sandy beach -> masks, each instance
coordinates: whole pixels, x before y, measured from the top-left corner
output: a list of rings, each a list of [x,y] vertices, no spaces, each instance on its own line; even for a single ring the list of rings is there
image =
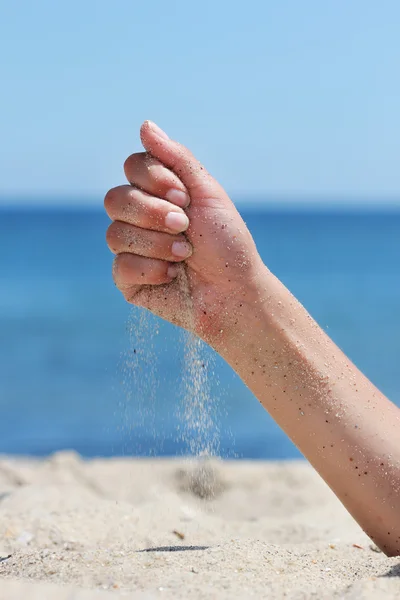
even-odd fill
[[[181,459],[117,459],[84,461],[75,453],[61,453],[44,460],[3,457],[0,462],[0,599],[65,600],[87,600],[115,598],[248,598],[323,599],[334,598],[359,599],[400,598],[400,558],[385,558],[365,535],[310,466],[304,462],[285,463],[224,461],[202,463]]]

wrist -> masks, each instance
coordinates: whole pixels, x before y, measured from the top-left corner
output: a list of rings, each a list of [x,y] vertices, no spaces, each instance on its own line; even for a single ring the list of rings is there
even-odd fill
[[[237,287],[234,291],[219,302],[217,312],[214,316],[214,321],[217,325],[207,337],[206,341],[229,362],[228,358],[231,350],[246,344],[246,340],[253,337],[261,322],[265,325],[266,318],[270,313],[268,306],[274,293],[273,289],[278,281],[262,262],[257,271],[248,278],[245,283]]]
[[[236,370],[239,364],[246,365],[249,356],[257,356],[261,348],[265,348],[266,343],[277,359],[283,354],[292,353],[297,354],[301,348],[313,351],[318,350],[319,359],[325,355],[326,348],[321,347],[321,343],[326,340],[326,336],[300,303],[276,276],[263,266],[251,284],[233,299],[229,301],[225,320],[210,342],[211,346]]]

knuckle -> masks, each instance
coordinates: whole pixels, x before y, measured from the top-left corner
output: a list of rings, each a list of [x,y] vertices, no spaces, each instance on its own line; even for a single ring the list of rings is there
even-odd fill
[[[117,216],[121,211],[121,205],[123,206],[124,197],[126,193],[126,188],[130,186],[122,185],[113,188],[108,191],[105,196],[104,201],[104,206],[107,213],[111,219],[116,220]]]
[[[124,278],[125,280],[132,270],[132,268],[127,259],[129,257],[125,254],[120,254],[114,259],[113,266],[113,273],[114,281],[116,281],[118,287],[121,287],[123,284]]]
[[[115,252],[118,250],[120,243],[120,238],[119,233],[120,229],[118,225],[117,225],[114,221],[108,228],[106,232],[106,240],[107,244],[111,250]]]
[[[130,155],[124,162],[123,169],[124,167],[124,171],[127,175],[129,173],[133,159],[133,156],[135,155]]]
[[[141,168],[146,163],[146,159],[148,160],[146,153],[134,153],[127,157],[124,163],[124,170],[125,174],[131,176]]]
[[[107,213],[111,213],[113,206],[115,202],[116,188],[111,188],[113,189],[108,190],[104,198],[104,206]]]

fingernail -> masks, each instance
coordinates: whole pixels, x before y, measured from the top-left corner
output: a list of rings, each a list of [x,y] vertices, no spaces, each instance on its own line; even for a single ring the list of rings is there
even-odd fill
[[[181,241],[177,241],[172,243],[172,252],[176,257],[183,258],[189,257],[192,251],[191,247],[187,242]]]
[[[172,278],[175,278],[177,275],[179,270],[179,266],[175,264],[171,265],[170,265],[167,270],[167,275]]]
[[[169,140],[170,139],[166,133],[157,125],[153,122],[152,121],[148,121],[149,126],[153,133],[157,135],[159,137],[165,140]]]
[[[182,208],[184,208],[188,206],[190,202],[190,196],[185,192],[180,190],[174,189],[170,189],[165,196],[166,200]]]
[[[189,223],[189,219],[185,214],[176,212],[171,212],[167,214],[165,220],[165,224],[167,228],[175,232],[181,232],[185,231],[188,227]]]

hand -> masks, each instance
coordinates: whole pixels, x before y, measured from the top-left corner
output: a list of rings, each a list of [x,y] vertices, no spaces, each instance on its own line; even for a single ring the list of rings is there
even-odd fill
[[[133,154],[125,161],[124,170],[130,184],[111,189],[105,197],[105,209],[113,221],[107,232],[107,243],[116,256],[113,268],[113,276],[116,284],[128,302],[144,307],[165,319],[192,331],[210,343],[220,334],[224,327],[234,327],[234,312],[238,311],[255,288],[260,270],[265,270],[252,238],[244,222],[226,193],[185,147],[170,139],[153,123],[145,122],[141,129],[141,139],[146,152]]]
[[[400,491],[399,409],[385,398],[356,368],[317,325],[290,292],[264,267],[246,226],[225,192],[184,147],[169,139],[154,124],[147,122],[141,128],[141,138],[146,152],[130,156],[124,165],[129,184],[110,190],[105,199],[106,209],[113,222],[107,233],[108,245],[117,255],[114,265],[114,280],[128,301],[147,308],[162,317],[194,332],[215,348],[234,369],[276,421],[314,466],[350,512],[373,540],[388,556],[400,555]]]

